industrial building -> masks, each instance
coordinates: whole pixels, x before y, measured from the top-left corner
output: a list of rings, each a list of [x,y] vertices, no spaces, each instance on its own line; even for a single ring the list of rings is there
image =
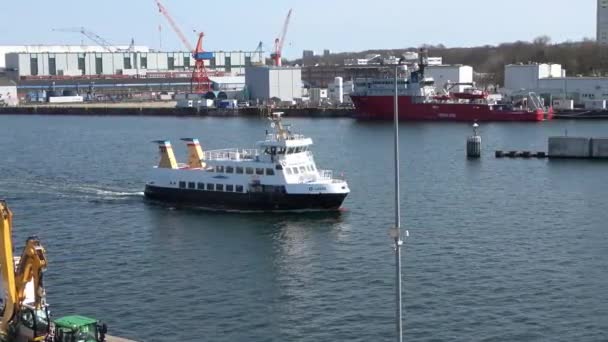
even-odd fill
[[[97,45],[2,45],[0,48],[0,71],[6,68],[5,58],[6,54],[13,53],[26,53],[30,54],[49,53],[98,53],[107,52],[107,48]],[[150,51],[149,47],[133,45],[135,46],[116,46],[116,48],[136,52],[148,52]]]
[[[608,44],[608,0],[597,0],[597,23],[596,21],[597,29],[597,41],[601,44]]]
[[[525,91],[530,91],[538,93],[547,100],[557,99],[572,100],[575,106],[585,106],[593,102],[600,100],[608,100],[608,78],[602,77],[566,77],[566,71],[558,64],[517,64],[505,66],[505,86],[504,93],[508,95],[514,93]]]
[[[504,87],[510,91],[516,91],[522,89],[538,89],[540,86],[540,80],[548,78],[557,78],[565,76],[565,70],[563,70],[561,65],[557,64],[523,64],[518,64],[505,65],[505,80]]]
[[[425,70],[425,76],[434,78],[435,86],[439,89],[445,89],[449,83],[462,83],[456,86],[450,90],[461,92],[466,88],[469,88],[471,83],[473,82],[473,69],[471,66],[459,65],[428,65]]]
[[[20,79],[61,76],[73,77],[80,76],[119,76],[153,78],[178,77],[189,77],[196,62],[190,52],[52,52],[20,53],[7,53],[5,57],[7,74],[14,79]],[[228,52],[220,51],[214,53],[214,58],[205,61],[208,70],[213,73],[222,73],[238,75],[244,74],[246,66],[263,63],[264,59],[263,53],[236,51]],[[183,75],[173,75],[183,71]]]
[[[277,98],[283,101],[293,101],[302,98],[302,73],[299,67],[256,66],[255,66],[245,68],[245,74],[246,86],[249,93],[249,98],[254,101],[266,102],[272,99]]]

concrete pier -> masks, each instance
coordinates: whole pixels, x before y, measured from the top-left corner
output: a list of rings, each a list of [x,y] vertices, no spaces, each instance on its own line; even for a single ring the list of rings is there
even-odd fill
[[[549,137],[548,142],[548,154],[550,158],[589,158],[591,155],[590,144],[592,139],[584,137],[577,137],[559,136],[557,137]]]
[[[550,137],[548,141],[548,152],[549,158],[573,158],[596,159],[608,159],[608,138],[569,137],[565,136],[560,136],[558,137]]]
[[[595,138],[591,139],[591,156],[594,158],[608,158],[608,138]]]

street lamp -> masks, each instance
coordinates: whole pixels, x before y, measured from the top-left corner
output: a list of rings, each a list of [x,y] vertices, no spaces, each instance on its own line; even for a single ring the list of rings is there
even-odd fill
[[[398,129],[399,125],[398,100],[398,74],[399,66],[403,65],[405,58],[401,57],[395,65],[394,86],[395,86],[394,99],[394,161],[395,183],[395,226],[390,230],[390,235],[394,240],[396,267],[396,310],[396,319],[397,341],[402,342],[403,340],[402,313],[402,295],[401,272],[401,248],[403,244],[401,237],[400,192],[400,182],[399,133]],[[405,235],[407,238],[408,234],[406,229]]]

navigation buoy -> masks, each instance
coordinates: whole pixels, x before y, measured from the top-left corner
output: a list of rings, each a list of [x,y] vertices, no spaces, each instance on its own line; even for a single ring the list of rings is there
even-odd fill
[[[467,153],[467,157],[470,158],[480,158],[481,152],[481,136],[479,136],[477,130],[479,126],[476,122],[473,125],[473,135],[468,137],[467,140],[467,149],[466,147]]]

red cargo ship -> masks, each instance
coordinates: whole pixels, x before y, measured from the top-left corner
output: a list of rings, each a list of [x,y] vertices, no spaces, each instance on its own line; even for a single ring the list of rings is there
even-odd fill
[[[553,109],[544,107],[542,100],[535,93],[529,92],[515,97],[509,102],[497,101],[486,92],[475,88],[474,83],[462,84],[447,84],[445,88],[438,92],[433,79],[424,76],[425,58],[421,58],[418,69],[410,73],[409,77],[402,77],[398,79],[398,90],[399,118],[403,120],[463,121],[536,121],[551,120],[553,116]],[[354,90],[350,96],[356,108],[358,118],[367,119],[392,120],[394,116],[394,105],[395,83],[394,78],[382,78],[380,79],[370,79],[356,80]],[[451,90],[455,88],[462,88],[456,92]]]

